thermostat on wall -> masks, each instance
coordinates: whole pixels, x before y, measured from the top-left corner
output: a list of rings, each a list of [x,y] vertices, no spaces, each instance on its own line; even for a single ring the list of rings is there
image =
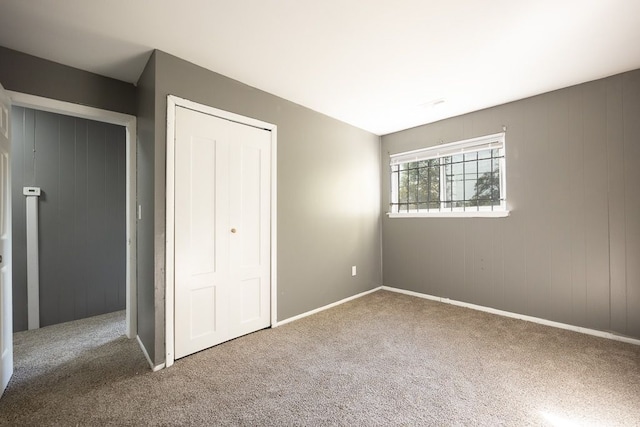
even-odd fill
[[[40,196],[41,194],[41,189],[38,187],[23,187],[23,195],[28,196]]]

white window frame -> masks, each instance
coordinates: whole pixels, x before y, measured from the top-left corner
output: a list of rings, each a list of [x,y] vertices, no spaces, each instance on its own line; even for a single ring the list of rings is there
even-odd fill
[[[500,186],[502,202],[499,206],[492,206],[480,207],[469,210],[463,207],[451,208],[442,207],[446,201],[441,187],[440,197],[442,206],[437,210],[400,212],[387,212],[388,217],[393,218],[428,217],[506,217],[511,212],[507,209],[506,174],[506,155],[505,132],[498,133],[454,142],[390,155],[390,167],[397,165],[425,160],[442,159],[450,156],[493,149],[503,149],[504,157],[500,159]],[[440,178],[441,186],[446,184],[446,179],[444,175],[444,167],[441,163]],[[390,206],[393,199],[394,190],[390,172]]]

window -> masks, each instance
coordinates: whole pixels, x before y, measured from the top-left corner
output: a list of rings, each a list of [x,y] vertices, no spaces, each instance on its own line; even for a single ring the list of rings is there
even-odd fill
[[[391,156],[391,188],[390,217],[421,216],[506,216],[505,165],[505,133],[500,133],[392,155]]]

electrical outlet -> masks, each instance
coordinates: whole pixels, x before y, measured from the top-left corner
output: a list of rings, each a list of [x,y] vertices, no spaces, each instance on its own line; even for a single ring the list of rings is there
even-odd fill
[[[352,266],[351,269],[351,274],[352,276],[356,276],[357,272],[356,271],[356,266]]]

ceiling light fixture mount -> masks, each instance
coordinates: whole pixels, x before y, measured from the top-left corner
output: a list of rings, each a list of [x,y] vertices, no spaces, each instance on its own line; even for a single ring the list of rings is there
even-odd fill
[[[444,98],[437,98],[439,99],[434,99],[424,103],[420,105],[420,106],[424,108],[429,109],[435,108],[442,105],[442,104],[446,102]]]

